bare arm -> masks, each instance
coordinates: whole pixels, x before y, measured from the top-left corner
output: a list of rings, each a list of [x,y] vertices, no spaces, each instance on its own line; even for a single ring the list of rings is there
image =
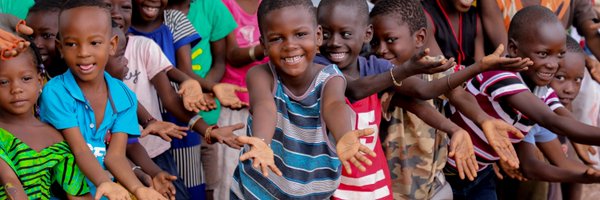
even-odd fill
[[[273,78],[270,72],[267,65],[261,65],[250,70],[249,71],[246,79],[249,91],[250,99],[252,103],[252,107],[249,109],[253,119],[252,130],[253,136],[263,139],[265,143],[270,144],[275,131],[277,116],[276,108],[272,92],[273,84]]]
[[[157,174],[162,171],[162,169],[156,165],[148,155],[147,151],[145,149],[139,142],[136,142],[131,144],[127,144],[126,152],[127,158],[129,158],[135,165],[140,166],[143,171],[152,177],[153,177]]]
[[[205,91],[212,92],[212,88],[216,84],[213,82],[200,77],[193,72],[191,64],[191,48],[189,44],[181,47],[177,49],[176,53],[177,63],[177,68],[169,70],[167,73],[170,78],[180,83],[184,81],[192,78],[198,81],[202,87]]]
[[[327,128],[332,134],[337,142],[345,134],[352,130],[350,115],[351,117],[350,109],[346,103],[344,97],[345,86],[345,82],[342,78],[334,77],[329,80],[325,86],[323,94],[322,114],[325,122],[327,124]]]
[[[258,45],[242,48],[239,47],[236,38],[235,32],[231,32],[226,38],[227,48],[226,61],[233,67],[242,67],[251,63],[255,61],[250,57],[250,52],[253,47],[254,49],[254,53],[256,60],[261,60],[265,57],[264,52],[262,45]]]
[[[414,114],[421,119],[426,123],[432,127],[451,134],[462,129],[447,118],[437,111],[433,106],[422,100],[413,98],[407,96],[395,95],[393,101],[396,105],[401,107]]]
[[[12,168],[2,159],[0,159],[0,171],[3,173],[0,173],[0,183],[3,187],[9,199],[13,199],[20,200],[28,199],[20,180],[14,172]]]
[[[225,71],[226,56],[227,50],[227,43],[226,38],[223,38],[213,42],[210,42],[211,45],[212,63],[211,67],[206,77],[209,81],[216,83],[220,82]]]
[[[135,194],[138,189],[144,186],[137,178],[133,173],[126,157],[126,147],[128,135],[124,133],[113,133],[111,139],[107,152],[105,159],[105,164],[106,166],[117,180],[131,192]]]
[[[504,26],[504,22],[502,18],[502,14],[496,2],[497,1],[489,0],[478,1],[478,5],[481,10],[480,14],[482,23],[483,31],[485,33],[485,37],[489,38],[493,46],[498,46],[502,44],[507,47],[508,38],[506,30]]]
[[[508,101],[511,106],[521,112],[531,120],[546,128],[556,134],[567,136],[573,141],[580,143],[597,145],[600,144],[600,130],[599,128],[586,125],[572,118],[560,116],[552,112],[548,106],[546,105],[530,92],[522,92],[517,94],[508,96],[502,99]],[[557,108],[561,110],[565,108]]]
[[[482,27],[482,23],[479,17],[477,17],[476,24],[477,22],[475,41],[475,53],[474,57],[475,61],[479,61],[480,60],[485,56],[484,49],[484,33]]]
[[[105,182],[111,182],[108,176],[90,150],[79,129],[79,127],[73,127],[61,131],[65,139],[69,145],[79,167],[84,174],[94,185],[98,186]]]

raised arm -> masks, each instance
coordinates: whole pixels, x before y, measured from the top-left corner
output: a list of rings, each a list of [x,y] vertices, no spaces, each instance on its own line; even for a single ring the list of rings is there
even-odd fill
[[[489,38],[489,40],[493,46],[497,46],[501,45],[507,46],[508,38],[506,30],[504,26],[504,22],[502,18],[502,14],[500,9],[496,1],[492,0],[485,0],[477,2],[479,8],[480,8],[479,13],[481,17],[481,23],[483,28],[482,32],[486,34],[484,38]]]
[[[0,183],[5,191],[9,199],[21,200],[28,199],[20,180],[11,167],[2,159],[0,159],[0,171],[3,173],[0,173]]]
[[[209,81],[216,83],[220,82],[225,71],[226,56],[227,50],[227,43],[226,38],[224,38],[211,42],[210,43],[211,52],[212,56],[212,64],[210,69],[206,77]]]

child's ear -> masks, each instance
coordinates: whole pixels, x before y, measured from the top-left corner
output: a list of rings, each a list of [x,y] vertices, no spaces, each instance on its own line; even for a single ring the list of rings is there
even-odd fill
[[[268,48],[265,41],[264,40],[262,36],[260,36],[259,39],[260,44],[263,48],[265,58],[266,57],[268,57]]]
[[[427,36],[427,32],[425,28],[421,28],[415,32],[413,36],[415,41],[415,44],[417,48],[422,48],[420,47],[424,46],[426,37]]]
[[[110,40],[110,50],[109,54],[110,56],[114,56],[116,52],[118,44],[119,38],[117,35],[113,35],[111,39]]]
[[[321,25],[317,25],[316,34],[315,32],[316,36],[316,39],[317,47],[320,47],[321,46],[323,42],[323,38],[322,29]]]
[[[364,43],[368,43],[372,40],[373,36],[373,25],[371,24],[370,23],[367,27],[364,40]]]
[[[507,52],[510,57],[515,57],[518,53],[518,46],[517,48],[518,43],[512,38],[511,37],[508,41],[508,47]]]

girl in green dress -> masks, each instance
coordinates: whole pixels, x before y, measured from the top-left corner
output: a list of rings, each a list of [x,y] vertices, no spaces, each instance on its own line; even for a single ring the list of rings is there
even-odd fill
[[[91,199],[85,177],[76,165],[74,157],[60,133],[51,126],[40,121],[34,116],[34,109],[42,87],[42,71],[38,52],[32,47],[16,57],[6,60],[0,61],[0,173],[0,199],[47,199],[51,198],[50,185],[55,182],[62,187],[70,198],[77,197]]]

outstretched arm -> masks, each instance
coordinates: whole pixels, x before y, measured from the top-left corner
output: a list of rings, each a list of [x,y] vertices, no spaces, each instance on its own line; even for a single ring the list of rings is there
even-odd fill
[[[0,171],[3,173],[0,173],[0,185],[2,185],[7,195],[10,200],[23,200],[28,199],[20,180],[14,172],[12,168],[2,159],[0,159]]]

